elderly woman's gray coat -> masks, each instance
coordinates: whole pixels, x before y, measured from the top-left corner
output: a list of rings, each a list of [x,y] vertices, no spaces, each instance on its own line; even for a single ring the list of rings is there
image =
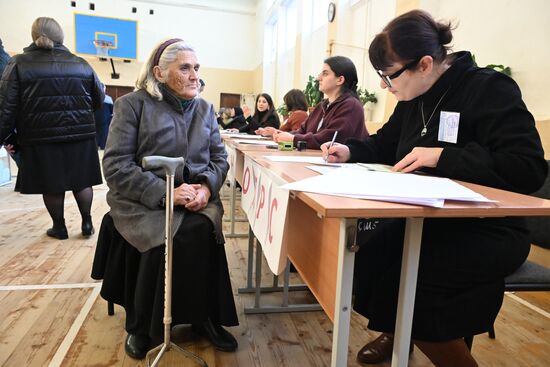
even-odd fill
[[[162,169],[151,171],[144,171],[141,165],[142,158],[151,155],[185,158],[185,171],[186,183],[205,183],[210,189],[212,195],[206,208],[200,211],[213,222],[218,242],[223,243],[221,223],[223,209],[218,193],[224,182],[228,170],[227,155],[221,140],[216,120],[212,106],[200,98],[196,98],[184,108],[176,97],[163,89],[163,101],[158,101],[144,90],[140,90],[121,97],[116,101],[103,160],[104,175],[109,188],[107,199],[116,228],[127,241],[142,252],[157,246],[164,244],[165,211],[159,204],[166,191],[165,174]],[[185,210],[180,207],[175,207],[172,234],[177,231],[185,216]],[[184,171],[181,167],[175,174],[175,188],[184,182]]]

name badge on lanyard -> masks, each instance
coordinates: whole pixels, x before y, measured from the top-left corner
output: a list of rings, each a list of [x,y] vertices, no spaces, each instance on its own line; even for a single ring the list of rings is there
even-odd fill
[[[440,116],[439,128],[438,137],[438,141],[452,143],[456,144],[457,143],[459,124],[460,117],[460,113],[456,112],[441,111]]]

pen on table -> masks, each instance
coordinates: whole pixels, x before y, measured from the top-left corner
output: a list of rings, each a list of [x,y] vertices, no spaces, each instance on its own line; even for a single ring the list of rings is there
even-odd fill
[[[329,152],[328,152],[330,148],[331,148],[334,143],[338,133],[338,131],[335,131],[335,132],[331,141],[327,149],[327,154],[325,158],[325,162],[328,162]]]

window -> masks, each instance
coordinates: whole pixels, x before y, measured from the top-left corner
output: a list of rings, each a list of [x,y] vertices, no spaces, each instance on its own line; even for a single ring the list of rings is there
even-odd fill
[[[265,63],[269,63],[274,62],[276,58],[277,48],[277,38],[278,24],[275,18],[273,18],[266,24],[264,36],[264,59]]]
[[[297,31],[297,17],[296,0],[290,0],[285,3],[282,8],[284,21],[285,22],[284,29],[284,38],[283,53],[295,47]]]
[[[327,15],[329,0],[317,0],[312,8],[312,33],[318,29],[327,24]]]
[[[302,30],[303,36],[307,36],[318,29],[327,24],[327,17],[328,5],[331,0],[303,0],[303,18],[301,19],[302,23]]]

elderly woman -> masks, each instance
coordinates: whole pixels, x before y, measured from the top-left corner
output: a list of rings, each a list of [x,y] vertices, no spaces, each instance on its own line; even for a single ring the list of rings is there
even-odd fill
[[[505,75],[492,70],[476,67],[469,52],[448,53],[448,45],[452,39],[450,23],[436,22],[427,12],[416,10],[404,14],[391,21],[373,40],[369,49],[370,60],[381,79],[381,86],[393,94],[399,102],[388,122],[373,136],[365,140],[351,139],[345,144],[323,145],[322,150],[330,162],[359,162],[394,164],[394,171],[409,172],[420,170],[436,175],[522,193],[531,193],[541,186],[547,173],[541,142],[532,117],[521,98],[521,93],[516,83]],[[455,218],[425,219],[424,224],[412,329],[414,342],[436,366],[478,366],[462,338],[487,331],[493,324],[503,301],[504,279],[521,265],[529,253],[530,241],[523,217],[503,218]],[[404,220],[386,220],[379,225],[371,238],[359,251],[356,262],[356,295],[354,308],[369,319],[369,328],[383,333],[377,339],[366,344],[356,356],[361,363],[380,363],[391,357],[403,245]]]
[[[145,171],[141,166],[142,157],[154,155],[185,158],[185,166],[176,172],[174,195],[174,224],[172,230],[174,237],[172,324],[192,324],[193,330],[209,339],[217,350],[234,351],[238,347],[235,338],[220,325],[233,326],[238,324],[227,264],[221,225],[223,209],[218,193],[225,179],[228,166],[212,105],[200,98],[195,98],[198,94],[199,64],[194,49],[180,39],[170,39],[160,44],[153,50],[138,79],[135,92],[117,99],[103,161],[104,174],[109,188],[107,199],[111,212],[105,216],[100,232],[92,276],[97,279],[104,279],[101,295],[106,299],[121,305],[126,309],[126,353],[133,358],[142,359],[150,347],[161,339],[163,331],[163,317],[165,178],[163,170]]]
[[[20,158],[16,189],[23,194],[42,194],[44,203],[53,221],[53,226],[45,232],[48,236],[62,240],[69,238],[64,218],[64,200],[66,191],[72,191],[82,217],[81,234],[87,238],[94,233],[91,215],[93,192],[92,186],[102,183],[100,166],[95,139],[94,111],[100,108],[104,99],[103,86],[94,71],[85,60],[72,54],[63,44],[64,34],[59,24],[52,18],[40,17],[34,21],[31,31],[33,42],[23,53],[15,56],[9,62],[0,81],[0,142],[10,143],[7,147],[11,154],[15,154],[15,142],[18,146]]]

